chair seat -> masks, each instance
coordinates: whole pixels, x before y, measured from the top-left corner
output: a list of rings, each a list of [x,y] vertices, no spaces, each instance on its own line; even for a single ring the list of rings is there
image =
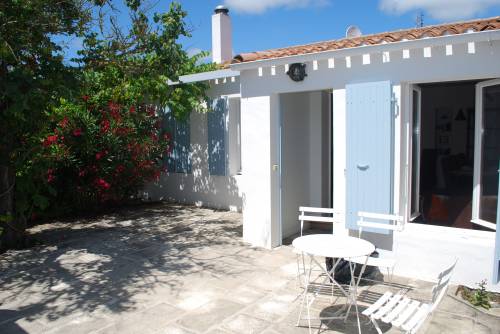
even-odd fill
[[[362,314],[385,323],[389,323],[396,327],[401,328],[405,331],[410,332],[417,329],[424,322],[426,318],[431,312],[431,308],[430,304],[423,303],[409,298],[400,294],[393,294],[390,292],[386,292],[372,305],[362,312]]]
[[[367,266],[381,267],[386,268],[394,268],[396,261],[394,258],[386,257],[369,257],[367,262]],[[360,264],[364,264],[366,260],[366,257],[357,257],[348,259],[352,262]]]

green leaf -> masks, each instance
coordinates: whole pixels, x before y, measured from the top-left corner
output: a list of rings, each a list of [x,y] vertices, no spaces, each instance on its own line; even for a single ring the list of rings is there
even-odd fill
[[[48,206],[49,205],[49,201],[47,197],[37,194],[33,196],[33,201],[34,205],[41,209],[41,210],[45,210]]]
[[[0,215],[0,222],[8,223],[12,221],[14,220],[12,219],[14,219],[12,215],[6,214],[8,215]]]

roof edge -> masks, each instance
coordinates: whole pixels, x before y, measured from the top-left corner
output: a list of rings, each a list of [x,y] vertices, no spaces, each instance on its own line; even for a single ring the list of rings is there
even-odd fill
[[[474,32],[463,34],[450,35],[403,41],[381,44],[365,45],[347,48],[328,50],[280,57],[260,59],[230,64],[230,68],[237,71],[247,70],[263,66],[282,65],[294,62],[320,60],[331,58],[347,56],[354,56],[366,53],[370,53],[386,51],[392,51],[404,49],[411,49],[420,48],[428,46],[436,46],[443,45],[447,43],[454,44],[470,42],[480,42],[485,41],[500,40],[500,30],[487,30],[489,31]]]
[[[230,77],[239,77],[240,72],[232,69],[222,69],[218,70],[185,75],[179,77],[179,81],[175,82],[169,81],[168,84],[169,86],[185,83],[190,83],[220,79]]]
[[[440,37],[450,35],[458,35],[468,33],[468,29],[473,29],[477,32],[496,30],[500,29],[500,15],[488,18],[474,19],[466,21],[455,22],[432,25],[418,28],[403,29],[365,35],[353,38],[345,38],[322,41],[285,47],[238,54],[233,59],[232,63],[238,63],[254,61],[261,59],[270,59],[293,55],[286,53],[294,53],[294,55],[311,53],[313,52],[300,49],[316,49],[315,52],[335,50],[360,46],[363,44],[372,45],[376,45],[384,43],[392,43],[404,40],[415,40],[425,38]]]

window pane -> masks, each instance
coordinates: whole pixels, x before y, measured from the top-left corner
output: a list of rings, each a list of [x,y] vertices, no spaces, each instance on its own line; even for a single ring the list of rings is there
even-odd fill
[[[481,181],[481,187],[480,208],[479,213],[481,219],[489,222],[496,223],[496,219],[498,199],[498,189],[499,183],[498,172],[500,156],[500,85],[485,87],[483,90],[483,129],[484,127],[482,146]]]
[[[412,129],[412,171],[411,188],[412,192],[411,199],[411,214],[417,213],[420,211],[418,205],[419,207],[419,167],[420,145],[419,103],[419,92],[413,89],[413,94],[412,99],[413,103],[412,108],[413,128]]]

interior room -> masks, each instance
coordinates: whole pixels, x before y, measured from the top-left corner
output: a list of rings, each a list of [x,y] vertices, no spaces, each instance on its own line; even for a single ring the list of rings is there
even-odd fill
[[[468,229],[483,229],[479,225],[472,223],[475,152],[476,85],[477,81],[463,81],[419,85],[421,97],[421,107],[414,101],[413,112],[413,140],[412,211],[414,222]],[[481,211],[485,213],[496,209],[498,185],[498,175],[491,171],[497,169],[500,155],[500,118],[498,110],[500,104],[499,93],[484,98],[484,124],[485,130],[480,158],[482,167],[488,171],[481,173],[482,195],[487,198],[482,199]],[[419,96],[414,91],[414,100]],[[418,181],[418,188],[414,187]],[[420,117],[417,115],[420,108]],[[419,152],[419,156],[414,153]]]
[[[305,92],[281,94],[280,98],[281,114],[281,205],[282,237],[285,240],[300,233],[300,224],[298,220],[298,211],[300,206],[332,208],[332,144],[331,93],[327,91]],[[331,231],[332,225],[326,226],[309,223],[305,228],[326,229]]]

